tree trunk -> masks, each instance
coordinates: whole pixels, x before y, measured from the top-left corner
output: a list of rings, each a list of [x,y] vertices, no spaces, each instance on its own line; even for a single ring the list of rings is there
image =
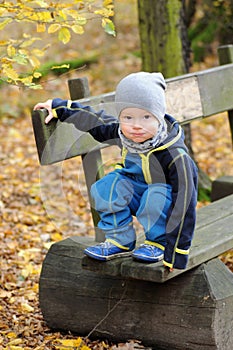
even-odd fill
[[[165,78],[169,78],[187,73],[189,71],[190,61],[190,47],[187,34],[185,11],[185,0],[138,0],[139,29],[141,45],[142,65],[142,69],[149,72],[158,71],[162,72]],[[191,157],[195,159],[194,153],[192,149],[192,145],[190,125],[183,127],[186,139],[186,144],[189,150]],[[199,170],[200,175],[199,182],[199,189],[210,190],[211,184],[208,176]]]
[[[187,39],[184,22],[183,8],[183,4],[181,0],[145,0],[138,0],[139,27],[141,43],[142,63],[143,70],[148,71],[161,71],[166,78],[183,74],[188,71],[189,57],[187,50],[188,46],[186,43]]]

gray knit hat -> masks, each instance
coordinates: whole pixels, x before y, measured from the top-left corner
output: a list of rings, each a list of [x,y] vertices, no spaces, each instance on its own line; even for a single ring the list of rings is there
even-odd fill
[[[165,95],[166,84],[163,75],[160,73],[137,72],[129,75],[122,79],[117,86],[115,96],[116,108],[119,115],[122,110],[126,108],[134,107],[144,109],[153,114],[161,122],[164,117],[166,108]]]

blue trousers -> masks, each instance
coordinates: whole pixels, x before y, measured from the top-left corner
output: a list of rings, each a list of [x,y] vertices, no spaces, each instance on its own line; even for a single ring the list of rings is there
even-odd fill
[[[143,182],[139,182],[132,177],[126,176],[119,171],[115,170],[93,184],[91,188],[91,194],[93,201],[93,205],[100,216],[98,227],[104,231],[106,239],[110,240],[117,245],[130,249],[135,248],[136,236],[132,221],[132,216],[135,216],[139,222],[143,227],[146,240],[158,243],[164,246],[166,245],[166,239],[165,234],[167,218],[167,214],[171,204],[171,186],[163,183],[159,184],[147,184]]]

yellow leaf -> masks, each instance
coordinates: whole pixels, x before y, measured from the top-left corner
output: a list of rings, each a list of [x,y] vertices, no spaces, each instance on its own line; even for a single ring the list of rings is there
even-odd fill
[[[9,332],[7,335],[7,338],[11,339],[14,338],[14,340],[17,336],[17,334],[13,332]]]
[[[82,26],[78,25],[75,25],[71,26],[71,27],[74,33],[79,34],[80,34],[80,35],[84,33],[84,30]]]
[[[48,3],[42,0],[36,0],[35,3],[37,3],[40,7],[45,8],[47,8],[49,6]]]
[[[65,349],[69,349],[69,348],[73,350],[75,348],[81,348],[81,350],[90,350],[90,348],[84,345],[82,346],[83,341],[82,338],[78,337],[77,339],[56,339],[56,342],[60,343],[62,345],[55,345],[56,349],[62,350]]]
[[[4,40],[0,40],[0,46],[6,46],[8,43],[8,41]]]
[[[5,19],[4,21],[0,22],[0,30],[4,29],[6,25],[12,22],[12,19]]]
[[[81,350],[90,350],[90,348],[88,346],[84,345],[81,347]]]
[[[34,311],[34,308],[30,306],[30,305],[26,303],[22,303],[21,305],[22,311],[27,312],[29,313]]]
[[[111,0],[104,0],[103,5],[103,7],[107,7],[111,5],[113,5],[113,1]]]
[[[30,263],[29,263],[24,267],[26,268],[22,269],[21,274],[24,278],[27,278],[31,273],[32,275],[32,273],[34,269],[33,265]]]
[[[29,56],[29,61],[33,68],[38,68],[40,66],[40,62],[35,56],[31,56],[30,58]]]
[[[57,233],[52,233],[51,236],[52,241],[56,241],[56,242],[61,240],[62,239],[62,235],[60,233],[56,232]]]
[[[14,48],[12,45],[8,45],[7,49],[7,53],[9,57],[11,57],[15,56],[16,52],[15,46]]]
[[[35,12],[34,15],[33,19],[37,21],[46,22],[52,21],[51,20],[51,15],[49,11],[42,11],[38,12]],[[31,20],[31,16],[30,14],[30,18]]]
[[[22,343],[22,339],[18,338],[14,339],[7,344],[8,346],[17,345]],[[20,347],[16,347],[14,348],[18,348]]]
[[[34,72],[33,75],[33,77],[37,79],[41,77],[43,75],[39,72]]]
[[[87,23],[87,19],[84,17],[80,17],[79,15],[76,19],[76,24],[81,25],[81,26],[86,24]]]
[[[104,17],[109,17],[114,15],[114,12],[109,8],[110,9],[105,8],[98,10],[94,11],[95,14],[100,15]]]
[[[105,9],[100,9],[102,10],[97,10],[93,12],[98,15],[104,16],[108,17],[107,16],[108,11]]]
[[[19,49],[18,51],[19,55],[23,56],[27,58],[28,58],[28,57],[31,53],[29,50],[25,49]]]
[[[52,66],[51,68],[52,70],[55,69],[67,68],[68,70],[70,67],[70,65],[68,64],[64,64],[62,65],[56,66]]]
[[[65,10],[61,10],[57,12],[59,13],[58,14],[62,20],[66,20],[67,18],[67,14],[66,16]]]
[[[43,23],[37,23],[37,32],[39,33],[47,31],[46,30],[46,25]]]
[[[62,27],[58,24],[51,24],[48,29],[48,33],[50,34],[55,32],[61,28]]]
[[[10,79],[14,80],[14,81],[18,79],[18,73],[12,68],[6,65],[4,65],[3,70],[4,74]]]
[[[21,44],[21,48],[24,48],[30,46],[34,43],[34,40],[32,39],[30,39],[25,41]]]
[[[5,8],[0,8],[0,17],[4,15],[3,14],[7,12],[7,9]]]
[[[58,37],[59,41],[61,41],[65,44],[66,44],[70,41],[71,37],[70,32],[68,29],[69,28],[64,27],[60,29],[59,32]]]
[[[50,247],[55,243],[53,242],[44,242],[43,245],[44,248],[48,250],[50,249]]]
[[[32,54],[39,57],[43,57],[44,55],[44,51],[36,48],[32,50]]]
[[[20,80],[24,85],[28,85],[32,83],[33,77],[34,76],[29,76],[25,78],[21,78]]]

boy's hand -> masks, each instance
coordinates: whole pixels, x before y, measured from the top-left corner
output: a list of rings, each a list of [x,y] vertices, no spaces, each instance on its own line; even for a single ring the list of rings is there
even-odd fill
[[[45,119],[45,124],[48,124],[53,118],[54,117],[52,111],[52,100],[50,99],[45,102],[36,104],[34,107],[34,110],[43,109],[47,109],[48,111],[48,115]]]

